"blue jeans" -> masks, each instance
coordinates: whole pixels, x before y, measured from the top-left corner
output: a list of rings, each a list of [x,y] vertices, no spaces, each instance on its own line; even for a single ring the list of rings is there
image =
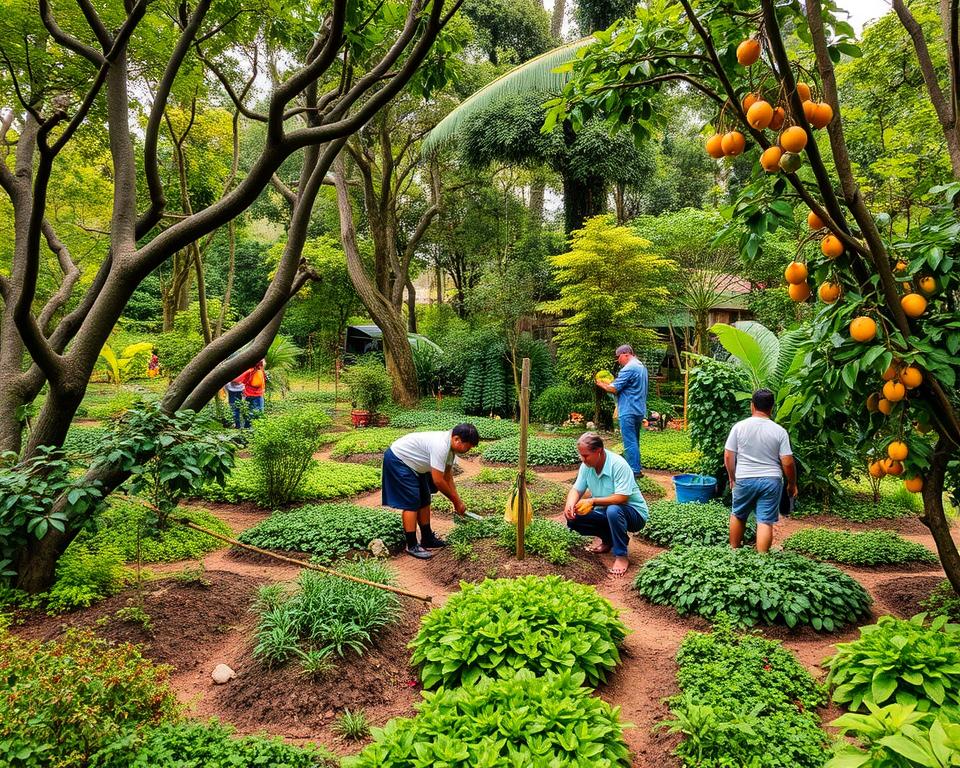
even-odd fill
[[[582,535],[599,537],[605,544],[610,545],[615,556],[627,556],[628,532],[641,531],[646,521],[638,510],[628,504],[623,505],[611,505],[604,507],[594,507],[588,514],[578,515],[572,520],[567,521],[568,528]]]
[[[251,424],[250,419],[260,416],[264,410],[264,396],[244,396],[248,407],[248,414],[245,419],[244,428],[250,428]]]
[[[639,437],[644,416],[638,414],[625,414],[618,417],[624,448],[624,458],[636,475],[642,471],[639,442]]]
[[[235,428],[240,429],[241,427],[241,422],[240,405],[244,399],[243,391],[235,391],[227,390],[228,402],[232,411],[234,424]]]
[[[783,482],[781,478],[767,477],[736,479],[733,491],[732,516],[745,523],[751,512],[755,511],[757,523],[773,525],[779,521],[779,509]]]

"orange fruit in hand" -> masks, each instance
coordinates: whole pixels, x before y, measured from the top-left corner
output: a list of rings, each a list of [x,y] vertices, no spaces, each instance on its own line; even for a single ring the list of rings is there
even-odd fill
[[[786,268],[784,274],[785,280],[791,284],[799,284],[805,282],[808,276],[808,271],[806,265],[800,262],[792,261]]]
[[[909,449],[906,443],[896,440],[890,443],[887,448],[887,454],[889,458],[898,461],[902,461],[906,459],[909,453]]]
[[[737,49],[736,53],[738,61],[742,66],[747,67],[751,66],[759,60],[761,53],[761,46],[758,40],[751,38],[740,43]]]
[[[781,148],[775,146],[771,146],[764,151],[760,158],[761,167],[768,173],[774,173],[780,170],[779,164],[782,154]]]
[[[802,283],[791,284],[788,289],[788,293],[791,299],[796,302],[804,302],[810,297],[811,293],[809,286],[806,282],[800,282]]]
[[[714,158],[720,159],[725,155],[722,146],[722,136],[718,133],[712,136],[706,141],[705,148],[707,154]]]
[[[806,83],[802,82],[798,82],[796,85],[796,90],[802,102],[806,101],[811,99],[811,89]]]
[[[793,153],[798,153],[802,151],[806,145],[808,138],[805,130],[798,126],[792,126],[781,133],[779,141],[780,145],[785,151]]]
[[[928,294],[931,294],[935,292],[937,288],[937,283],[934,277],[930,276],[925,276],[919,282],[919,286],[922,291]]]
[[[725,156],[735,156],[741,154],[745,148],[745,139],[742,133],[738,131],[732,131],[727,133],[723,136],[721,144]]]
[[[783,124],[786,114],[783,107],[777,106],[773,111],[773,116],[768,127],[772,130],[779,131]]]
[[[755,129],[760,130],[766,129],[771,123],[773,116],[773,108],[766,100],[759,100],[747,109],[746,119],[749,125]]]
[[[825,227],[824,223],[816,213],[812,211],[810,211],[807,218],[808,226],[811,230],[817,230]]]
[[[881,397],[878,403],[878,411],[886,415],[890,415],[892,411],[893,407],[893,403],[886,399]]]
[[[909,293],[901,298],[901,305],[906,315],[912,318],[918,318],[923,314],[927,306],[927,302],[926,298],[919,294],[915,293]]]
[[[912,366],[907,366],[900,371],[899,378],[907,389],[914,389],[922,384],[923,376],[919,368]]]
[[[833,118],[833,110],[831,106],[823,101],[818,103],[814,103],[814,107],[811,114],[808,118],[814,128],[824,128],[830,123]]]
[[[853,319],[850,325],[850,335],[855,341],[862,342],[870,341],[875,338],[877,330],[877,324],[872,318],[865,316],[860,316]]]
[[[821,250],[824,255],[832,259],[839,257],[844,253],[844,247],[841,241],[834,234],[827,234],[821,242]]]
[[[827,281],[820,285],[818,292],[819,297],[824,303],[831,304],[837,301],[841,293],[841,288],[839,284]]]
[[[918,476],[912,476],[904,479],[903,484],[907,491],[914,493],[922,492],[924,482],[922,477]]]
[[[898,381],[892,380],[884,383],[882,390],[883,397],[890,402],[897,402],[903,400],[906,395],[906,389],[904,385]]]

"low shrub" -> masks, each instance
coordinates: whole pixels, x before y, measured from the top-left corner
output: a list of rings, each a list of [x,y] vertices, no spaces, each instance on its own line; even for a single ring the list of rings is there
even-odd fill
[[[481,440],[495,440],[519,435],[519,424],[509,419],[498,419],[466,415],[455,411],[419,409],[400,412],[392,416],[390,423],[392,427],[425,431],[449,430],[461,423],[470,423],[476,426]]]
[[[92,755],[130,732],[159,723],[176,715],[179,710],[176,696],[167,686],[167,668],[155,666],[142,657],[138,649],[128,644],[111,645],[87,631],[69,630],[60,640],[42,643],[11,635],[4,626],[0,626],[0,699],[3,715],[0,719],[0,764],[22,768],[86,768]]]
[[[577,465],[580,461],[573,439],[551,438],[529,437],[527,460],[529,466]],[[519,437],[503,439],[482,447],[479,452],[485,462],[517,464],[519,460]]]
[[[531,404],[531,413],[532,419],[540,423],[561,424],[570,418],[570,413],[577,410],[577,405],[586,399],[583,391],[565,384],[560,384],[545,388]],[[587,415],[592,416],[592,410]]]
[[[737,635],[732,631],[728,620],[723,620],[709,633],[690,632],[684,639],[676,657],[679,668],[677,678],[682,694],[669,700],[673,719],[660,724],[671,732],[683,734],[684,739],[675,752],[689,768],[719,768],[729,766],[750,766],[754,768],[789,766],[820,768],[826,759],[826,738],[814,710],[825,703],[824,691],[792,654],[778,642],[751,635]]]
[[[303,483],[296,492],[292,501],[330,500],[344,498],[379,488],[381,482],[380,469],[357,464],[346,464],[335,461],[317,461],[307,472]],[[266,503],[259,488],[252,459],[238,459],[224,486],[212,484],[205,485],[200,495],[206,501],[234,503],[251,500],[262,505]]]
[[[425,696],[415,718],[394,718],[382,729],[373,729],[374,742],[356,756],[343,759],[343,768],[418,768],[422,766],[446,766],[450,768],[475,768],[479,766],[550,766],[627,768],[631,761],[618,718],[618,710],[583,688],[584,673],[567,671],[542,675],[526,670],[504,670],[503,679],[482,679],[460,687],[446,688]]]
[[[796,532],[783,542],[783,549],[797,551],[815,558],[853,565],[879,565],[918,562],[935,564],[939,562],[937,555],[923,545],[908,540],[893,532],[880,530],[855,533],[823,528],[811,528]]]
[[[330,417],[318,408],[309,406],[289,412],[258,419],[254,424],[250,445],[253,453],[254,467],[260,498],[267,504],[273,506],[282,505],[296,498],[305,481],[308,470],[315,464],[313,454],[319,450],[321,430],[332,423]]]
[[[867,704],[880,705],[895,701],[900,704],[914,705],[923,712],[944,706],[960,706],[960,625],[948,624],[946,617],[939,617],[926,625],[926,614],[920,614],[907,621],[886,615],[881,617],[876,624],[860,627],[860,638],[852,642],[837,644],[837,653],[825,662],[829,672],[826,684],[833,686],[833,700],[855,712]]]
[[[661,546],[719,545],[728,541],[729,531],[730,509],[714,500],[706,503],[679,503],[675,501],[659,501],[649,505],[650,517],[639,535]],[[748,521],[745,539],[748,543],[754,541],[756,536],[756,523],[752,516]]]
[[[488,579],[479,584],[462,583],[460,592],[453,594],[443,606],[432,611],[423,618],[420,631],[410,645],[413,650],[411,664],[421,667],[421,678],[425,689],[471,684],[484,676],[505,677],[518,669],[527,669],[539,676],[551,671],[572,671],[582,673],[591,688],[606,680],[606,675],[619,661],[618,647],[625,637],[627,629],[618,617],[618,611],[591,587],[552,576],[543,577],[525,576],[514,579]]]
[[[138,735],[123,739],[95,755],[90,764],[90,768],[191,768],[256,768],[261,765],[275,768],[334,768],[338,763],[331,753],[311,745],[300,747],[285,744],[279,737],[253,736],[235,737],[231,726],[212,720],[208,723],[194,722],[179,722],[167,723]]]
[[[269,664],[283,663],[293,656],[300,656],[313,664],[334,654],[343,658],[349,650],[361,655],[374,640],[379,630],[396,619],[400,611],[400,602],[395,594],[369,586],[330,575],[304,570],[299,576],[295,590],[291,593],[282,592],[271,586],[261,591],[254,610],[258,615],[254,656]],[[396,582],[391,571],[381,560],[369,559],[340,565],[339,571],[379,584],[392,584]]]
[[[868,614],[871,598],[860,584],[833,566],[811,560],[792,552],[759,553],[749,548],[733,549],[727,546],[691,546],[672,549],[647,562],[636,577],[634,585],[644,597],[652,603],[670,605],[683,614],[693,613],[712,619],[725,611],[737,626],[780,623],[791,627],[809,625],[820,631],[834,631]]]
[[[933,589],[929,597],[921,602],[921,607],[932,617],[945,616],[951,621],[960,622],[960,598],[954,590],[949,581],[945,579]]]
[[[328,562],[356,550],[365,550],[373,539],[379,538],[389,547],[399,547],[404,541],[401,515],[389,510],[365,508],[349,504],[307,505],[291,511],[276,513],[238,535],[238,541],[263,548],[311,553],[318,562]]]
[[[122,549],[115,543],[104,543],[95,547],[88,543],[74,541],[67,549],[57,562],[54,584],[44,596],[48,613],[55,614],[87,607],[94,603],[118,592],[132,579],[132,573],[125,567]]]
[[[377,413],[392,400],[392,380],[382,363],[376,360],[362,360],[355,363],[345,370],[342,378],[350,390],[351,397],[357,408],[373,413]]]

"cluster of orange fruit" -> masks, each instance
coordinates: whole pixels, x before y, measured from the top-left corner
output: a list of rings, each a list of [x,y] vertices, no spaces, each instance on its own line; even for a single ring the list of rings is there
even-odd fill
[[[789,285],[788,292],[792,300],[796,302],[802,302],[807,300],[812,293],[807,283],[808,273],[807,267],[801,262],[793,261],[786,267],[784,275],[785,279]],[[818,289],[818,295],[823,302],[831,304],[837,301],[842,293],[840,284],[828,279],[821,284]],[[832,234],[827,234],[821,241],[821,252],[829,258],[834,259],[843,254],[844,248],[839,238]],[[808,225],[811,230],[817,231],[825,228],[824,222],[812,210],[808,215]]]
[[[904,472],[903,462],[909,454],[909,449],[906,443],[900,440],[892,440],[887,447],[887,458],[874,460],[869,464],[868,471],[872,478],[880,479],[886,475],[899,476]],[[904,478],[903,483],[905,488],[909,491],[915,493],[922,491],[924,482],[922,476],[917,475]]]
[[[881,376],[884,383],[880,392],[871,394],[866,401],[868,411],[891,415],[895,403],[905,400],[908,392],[920,386],[923,381],[922,371],[916,366],[894,361]],[[906,443],[901,440],[893,440],[887,448],[887,458],[871,462],[869,466],[869,474],[876,479],[887,475],[899,476],[904,472],[903,462],[909,454],[909,449]],[[904,485],[907,490],[916,493],[923,489],[923,478],[918,476],[904,478]],[[917,430],[922,433],[929,429],[918,423]]]

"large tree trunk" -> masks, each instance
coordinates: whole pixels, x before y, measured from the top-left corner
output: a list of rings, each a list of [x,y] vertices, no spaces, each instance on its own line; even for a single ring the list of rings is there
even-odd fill
[[[943,502],[945,475],[947,464],[954,456],[956,452],[950,448],[950,441],[942,435],[938,439],[924,483],[922,494],[924,505],[924,510],[921,520],[930,531],[935,543],[940,560],[947,577],[956,593],[960,596],[960,554],[951,534],[951,525],[945,514]]]
[[[565,0],[554,0],[551,20],[550,33],[551,37],[556,41],[560,41],[565,14]]]
[[[568,235],[573,231],[582,228],[585,220],[606,212],[606,186],[603,180],[597,177],[584,182],[571,178],[565,174],[563,178],[565,223],[565,228]]]
[[[406,287],[408,322],[408,331],[411,333],[417,333],[416,302],[416,290],[412,280],[408,277],[406,283]]]

